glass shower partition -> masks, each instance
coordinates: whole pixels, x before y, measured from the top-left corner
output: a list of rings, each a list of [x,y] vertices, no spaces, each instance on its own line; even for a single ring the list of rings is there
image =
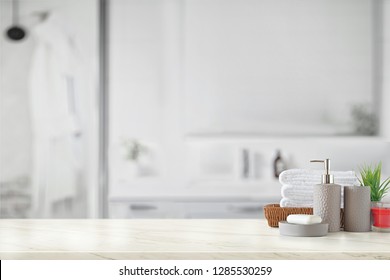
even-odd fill
[[[67,0],[22,1],[1,0],[0,77],[0,218],[77,218],[97,216],[97,203],[98,121],[98,87],[97,83],[98,65],[98,19],[98,0]],[[16,41],[9,37],[6,32],[14,23],[11,17],[18,14],[18,25],[23,27],[26,33],[25,39]]]

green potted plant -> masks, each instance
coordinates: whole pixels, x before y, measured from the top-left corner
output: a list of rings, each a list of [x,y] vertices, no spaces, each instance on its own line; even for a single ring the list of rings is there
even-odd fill
[[[390,203],[381,202],[389,190],[390,186],[390,176],[381,182],[381,176],[382,164],[380,163],[373,167],[367,165],[361,168],[360,173],[361,179],[359,179],[361,186],[370,186],[370,191],[372,206],[371,205],[372,219],[373,229],[379,231],[390,231]]]
[[[127,163],[127,167],[125,173],[127,173],[126,177],[133,178],[138,177],[140,172],[140,162],[141,158],[147,154],[148,150],[146,146],[136,139],[126,139],[123,143],[125,150],[125,158]]]

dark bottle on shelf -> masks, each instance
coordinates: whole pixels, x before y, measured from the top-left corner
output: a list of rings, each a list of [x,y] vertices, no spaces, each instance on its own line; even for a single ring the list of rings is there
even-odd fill
[[[281,151],[279,150],[277,150],[276,156],[274,160],[273,166],[274,170],[274,174],[275,178],[279,178],[280,173],[288,168],[286,168],[286,164],[285,162],[281,155]]]

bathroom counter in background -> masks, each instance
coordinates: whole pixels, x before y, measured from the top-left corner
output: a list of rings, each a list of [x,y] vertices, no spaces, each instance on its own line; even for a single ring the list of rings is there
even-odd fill
[[[292,237],[280,236],[278,228],[271,228],[267,226],[266,220],[199,220],[193,219],[175,220],[81,220],[0,220],[0,259],[157,259],[390,259],[390,234],[373,232],[363,233],[350,233],[344,232],[330,233],[325,237]]]
[[[162,184],[166,187],[162,187],[161,182],[150,180],[142,180],[133,184],[128,183],[116,184],[115,187],[110,189],[109,198],[109,217],[116,219],[147,218],[202,219],[257,219],[265,216],[262,213],[264,205],[280,201],[281,197],[280,191],[281,186],[278,180],[266,181],[248,180],[241,182],[222,182],[214,181],[200,182],[184,188],[179,188],[169,187],[169,184]]]
[[[203,200],[210,201],[208,200],[229,201],[234,200],[255,201],[264,200],[271,201],[280,200],[281,196],[281,185],[278,180],[257,180],[225,181],[206,181],[190,184],[186,187],[171,187],[168,182],[162,182],[159,180],[145,179],[132,182],[116,182],[111,185],[115,186],[110,189],[109,200],[113,202],[144,200],[152,201],[171,200],[181,200],[192,201]]]

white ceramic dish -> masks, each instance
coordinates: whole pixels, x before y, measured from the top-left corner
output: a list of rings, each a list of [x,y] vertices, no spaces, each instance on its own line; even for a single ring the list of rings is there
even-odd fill
[[[328,231],[328,226],[330,226],[326,223],[312,224],[303,225],[299,224],[291,224],[285,221],[281,221],[280,223],[279,221],[279,230],[281,235],[289,236],[304,237],[319,237],[327,235]]]

